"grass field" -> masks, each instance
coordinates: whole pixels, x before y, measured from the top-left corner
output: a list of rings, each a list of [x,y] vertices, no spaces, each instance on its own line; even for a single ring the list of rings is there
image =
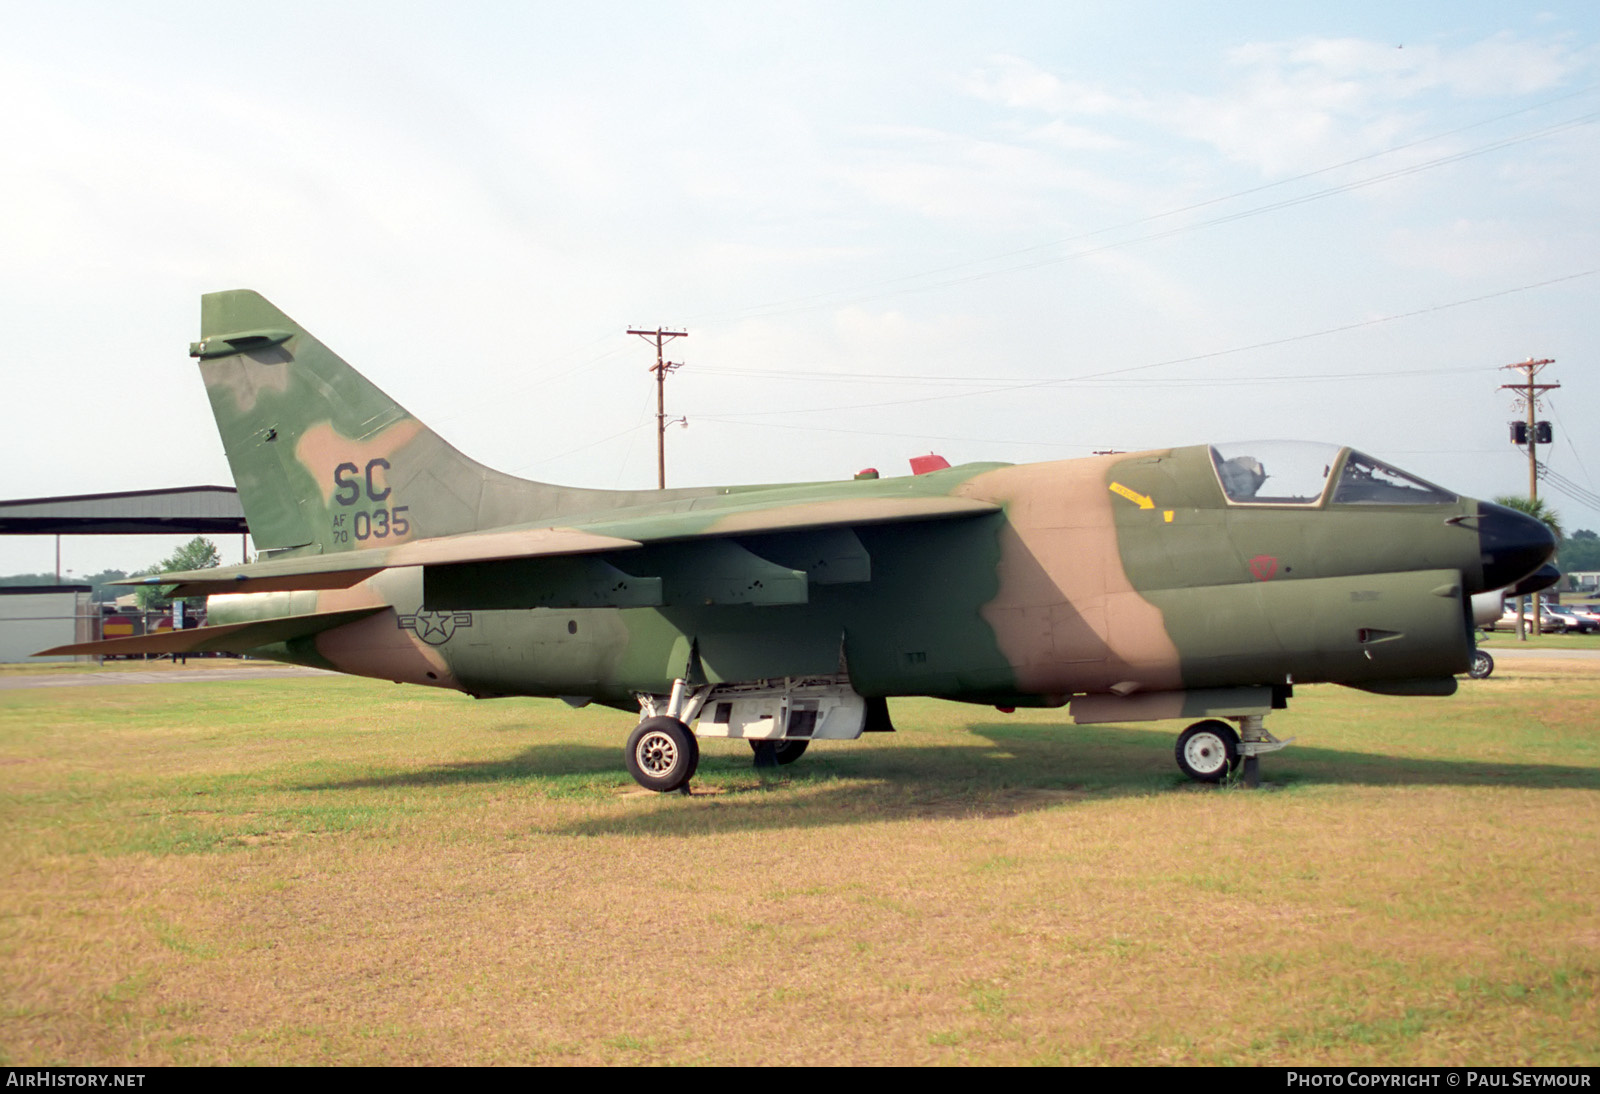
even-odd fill
[[[1594,1064],[1600,1060],[1600,663],[1515,660],[1450,699],[1391,699],[1311,686],[1268,726],[1299,743],[1263,761],[1262,791],[1186,785],[1171,760],[1176,725],[1071,728],[1057,711],[1013,714],[920,700],[891,704],[901,733],[814,748],[795,766],[762,778],[743,744],[708,743],[693,797],[641,793],[621,768],[627,715],[531,700],[488,701],[344,678],[0,690],[0,831],[6,863],[0,902],[0,1064],[399,1063],[1065,1063]]]

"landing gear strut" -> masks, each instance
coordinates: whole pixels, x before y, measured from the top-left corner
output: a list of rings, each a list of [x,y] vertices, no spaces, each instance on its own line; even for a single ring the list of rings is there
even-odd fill
[[[697,769],[699,758],[698,741],[690,725],[698,715],[711,690],[708,686],[692,687],[682,678],[674,681],[664,711],[648,696],[641,696],[641,719],[629,738],[625,753],[627,769],[637,782],[647,789],[664,793],[674,791],[689,793],[688,783]]]

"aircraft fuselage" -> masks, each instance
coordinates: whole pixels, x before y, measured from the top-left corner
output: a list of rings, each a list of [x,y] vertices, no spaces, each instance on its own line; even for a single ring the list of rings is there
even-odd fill
[[[1131,694],[1253,684],[1331,681],[1353,684],[1450,676],[1467,668],[1473,643],[1463,600],[1486,582],[1479,502],[1451,495],[1419,493],[1420,504],[1229,504],[1206,446],[1022,466],[957,467],[925,476],[919,487],[1000,504],[998,512],[953,521],[860,526],[844,552],[778,532],[735,538],[745,553],[781,568],[807,567],[801,603],[728,602],[738,595],[705,595],[705,562],[698,552],[667,543],[601,557],[629,575],[660,577],[663,603],[646,607],[499,607],[518,600],[516,567],[500,564],[494,584],[455,581],[427,595],[420,566],[388,570],[350,589],[213,597],[212,619],[219,623],[387,603],[390,611],[261,652],[354,673],[495,695],[561,695],[631,707],[634,693],[662,694],[684,674],[692,649],[709,683],[847,671],[855,690],[867,696],[928,695],[1012,705],[1061,702],[1076,693]]]

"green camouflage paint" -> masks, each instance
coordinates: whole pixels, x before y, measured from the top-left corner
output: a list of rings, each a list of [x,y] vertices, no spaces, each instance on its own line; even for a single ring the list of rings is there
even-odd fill
[[[1002,705],[1074,703],[1075,716],[1179,717],[1192,712],[1260,714],[1294,682],[1331,681],[1389,691],[1426,693],[1466,666],[1472,650],[1466,596],[1547,553],[1541,534],[1486,505],[1427,487],[1371,487],[1368,503],[1339,503],[1332,487],[1300,504],[1278,504],[1225,492],[1221,474],[1270,482],[1259,461],[1227,464],[1208,445],[1031,465],[977,464],[903,478],[657,491],[587,491],[516,479],[464,457],[257,293],[239,291],[206,295],[196,356],[262,561],[246,566],[163,577],[190,592],[215,592],[211,624],[236,627],[223,640],[260,655],[482,695],[553,695],[630,707],[634,693],[664,695],[680,677],[716,684],[844,672],[861,696],[929,695]],[[1372,470],[1348,450],[1326,449],[1329,485]],[[149,648],[195,640],[185,634],[141,641]]]

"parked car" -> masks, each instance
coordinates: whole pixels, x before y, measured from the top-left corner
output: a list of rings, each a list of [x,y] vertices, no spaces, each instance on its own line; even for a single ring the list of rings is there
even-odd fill
[[[1561,633],[1567,630],[1568,626],[1567,620],[1551,611],[1549,606],[1541,604],[1540,616],[1541,632],[1546,633]],[[1507,606],[1500,619],[1494,623],[1488,625],[1486,629],[1516,631],[1517,627],[1517,607],[1512,604]],[[1532,625],[1532,608],[1524,610],[1524,618],[1530,630]]]
[[[1573,606],[1559,605],[1548,606],[1549,612],[1563,620],[1567,630],[1584,634],[1594,633],[1600,630],[1600,619]]]

